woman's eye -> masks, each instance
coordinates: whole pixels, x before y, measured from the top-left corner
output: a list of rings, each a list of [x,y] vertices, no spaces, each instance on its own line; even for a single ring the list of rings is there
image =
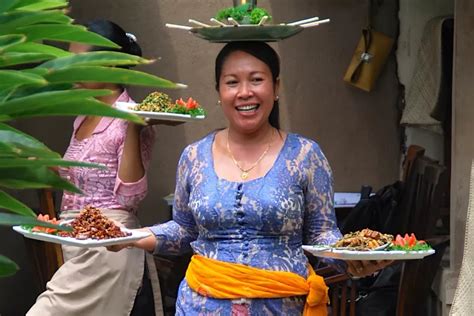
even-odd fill
[[[253,77],[252,82],[259,82],[263,81],[263,78],[257,77],[255,78],[254,79]]]
[[[226,81],[226,85],[236,85],[237,83],[237,81],[235,80],[228,80],[230,81]]]

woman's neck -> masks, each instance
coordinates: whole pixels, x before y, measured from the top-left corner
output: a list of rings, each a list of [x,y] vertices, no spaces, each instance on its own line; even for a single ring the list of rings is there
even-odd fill
[[[112,94],[107,95],[103,96],[97,98],[98,100],[111,106],[112,106],[123,92],[123,90],[119,87],[115,85],[107,85],[102,89],[107,89],[112,91]]]
[[[275,128],[269,124],[267,124],[256,131],[249,133],[244,133],[237,131],[231,127],[228,128],[227,135],[229,142],[230,142],[236,145],[250,146],[255,145],[259,145],[263,143],[267,143],[272,136],[275,131]]]

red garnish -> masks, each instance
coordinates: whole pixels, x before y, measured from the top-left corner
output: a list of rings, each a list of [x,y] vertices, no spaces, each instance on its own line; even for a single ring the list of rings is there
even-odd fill
[[[35,226],[32,228],[32,232],[41,232],[51,234],[55,233],[58,231],[57,229],[44,227],[39,226]],[[52,224],[59,225],[60,223],[60,221],[55,218],[51,219],[50,220],[49,215],[47,215],[39,214],[37,218],[40,221],[47,222]]]
[[[411,235],[405,234],[405,236],[403,238],[401,235],[397,234],[394,241],[392,242],[394,245],[408,248],[412,248],[418,244],[418,243],[423,244],[426,242],[422,240],[419,241],[417,240],[415,235],[412,233]]]

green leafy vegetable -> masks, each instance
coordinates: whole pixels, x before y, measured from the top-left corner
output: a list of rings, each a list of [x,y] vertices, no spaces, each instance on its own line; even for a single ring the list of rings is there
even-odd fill
[[[229,17],[233,18],[233,19],[242,24],[258,24],[264,16],[268,16],[268,21],[271,20],[271,16],[265,9],[259,8],[255,8],[251,9],[249,3],[235,7],[231,7],[220,10],[216,15],[215,18],[220,21],[226,22]]]

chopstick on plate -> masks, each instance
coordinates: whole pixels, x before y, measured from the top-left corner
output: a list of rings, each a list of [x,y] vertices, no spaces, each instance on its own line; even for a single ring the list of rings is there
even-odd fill
[[[240,26],[240,24],[235,20],[231,17],[229,17],[228,20],[230,22],[236,26]]]
[[[327,23],[330,22],[330,19],[325,19],[323,20],[317,21],[304,24],[298,25],[301,27],[306,28],[320,25],[321,24]]]
[[[186,30],[191,30],[192,28],[193,27],[180,25],[167,23],[164,25],[169,28],[181,29]]]
[[[310,18],[289,23],[286,24],[292,26],[299,25],[309,23],[309,22],[313,22],[319,20],[319,17],[314,17]]]
[[[210,25],[203,23],[199,21],[193,19],[189,19],[188,22],[203,27],[211,27]]]
[[[267,21],[268,17],[269,16],[263,16],[258,24],[258,26],[261,26],[262,25]]]
[[[228,24],[226,24],[214,18],[211,18],[210,21],[215,23],[221,26],[228,26]]]

